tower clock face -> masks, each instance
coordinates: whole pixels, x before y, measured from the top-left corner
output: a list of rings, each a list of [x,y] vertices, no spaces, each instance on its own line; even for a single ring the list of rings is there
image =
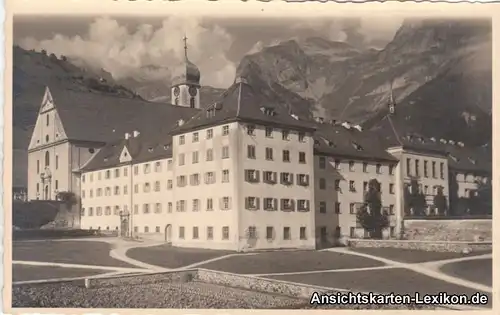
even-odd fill
[[[175,96],[179,96],[180,92],[180,90],[178,86],[177,85],[174,89],[174,94]]]
[[[190,87],[189,90],[190,95],[194,97],[194,95],[195,97],[197,93],[197,89],[194,87]]]

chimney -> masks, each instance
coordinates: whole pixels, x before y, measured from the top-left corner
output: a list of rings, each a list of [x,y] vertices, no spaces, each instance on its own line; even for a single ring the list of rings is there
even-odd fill
[[[182,126],[184,124],[184,120],[183,119],[179,119],[178,122],[178,126]]]
[[[433,137],[432,137],[429,139],[433,142],[436,142],[436,139]]]
[[[131,137],[130,133],[125,133],[125,140],[131,139],[129,138]]]
[[[454,145],[455,145],[455,141],[451,140],[449,140],[449,144]]]
[[[139,136],[140,134],[140,132],[135,130],[134,132],[133,130],[133,137],[135,138]]]
[[[458,143],[457,141],[457,145],[461,147],[464,147],[464,143],[459,141]]]
[[[448,142],[444,139],[440,139],[440,142],[444,144],[445,144]]]

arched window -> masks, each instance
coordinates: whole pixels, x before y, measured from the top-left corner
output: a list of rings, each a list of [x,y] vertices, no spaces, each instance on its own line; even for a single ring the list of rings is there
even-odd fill
[[[46,118],[46,126],[49,126],[49,116],[47,113]]]
[[[49,153],[50,152],[46,151],[45,156],[45,165],[47,168],[50,164],[50,158]]]
[[[179,98],[175,98],[175,105],[179,105]]]
[[[195,99],[196,98],[192,97],[190,99],[190,106],[191,108],[195,108]]]

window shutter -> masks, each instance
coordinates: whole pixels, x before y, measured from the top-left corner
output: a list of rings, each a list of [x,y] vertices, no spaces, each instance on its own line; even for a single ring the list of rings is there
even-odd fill
[[[223,197],[219,198],[219,207],[222,211],[224,209],[223,198],[221,198]]]
[[[300,175],[302,174],[296,174],[296,180],[299,185],[302,184],[300,180]]]
[[[280,183],[283,184],[285,183],[284,174],[286,173],[280,173]]]
[[[289,177],[290,183],[288,184],[293,185],[294,181],[294,176],[293,175],[295,174],[292,173],[288,173],[290,174]]]
[[[270,174],[272,174],[271,178],[273,182],[273,183],[277,183],[277,172],[273,172]]]
[[[247,170],[245,170],[245,181],[247,181],[248,183],[249,179],[249,171]]]
[[[280,202],[280,209],[283,210],[284,210],[284,206],[285,204],[284,199],[281,199]]]
[[[260,198],[256,198],[256,210],[260,210]]]
[[[257,184],[260,180],[260,171],[256,170],[255,171],[255,181]]]
[[[295,201],[294,199],[290,199],[290,210],[293,211],[295,210]]]
[[[249,197],[245,197],[245,209],[249,209]]]
[[[305,175],[305,185],[308,186],[309,186],[309,175]]]
[[[272,210],[277,210],[278,208],[278,200],[279,199],[275,198],[273,200],[272,206]]]

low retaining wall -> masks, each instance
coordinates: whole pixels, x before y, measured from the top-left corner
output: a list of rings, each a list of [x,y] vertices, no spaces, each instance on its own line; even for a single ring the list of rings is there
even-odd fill
[[[427,219],[404,219],[404,231],[405,239],[409,240],[428,241],[458,241],[477,242],[481,241],[492,242],[492,219],[463,219],[459,220],[453,219],[425,220]]]
[[[175,271],[170,271],[158,273],[130,274],[132,275],[120,275],[108,277],[94,277],[85,279],[85,285],[90,288],[101,287],[109,287],[126,285],[147,284],[162,282],[185,282],[192,281],[196,276],[197,272],[196,268],[191,270]]]
[[[465,250],[473,251],[492,250],[492,242],[468,242],[458,241],[454,242],[442,241],[429,241],[407,240],[384,240],[352,239],[348,241],[348,246],[355,248],[364,248],[368,247],[375,248],[396,248],[417,250],[441,252],[462,252]]]
[[[276,294],[280,294],[288,296],[306,299],[310,298],[314,292],[322,293],[323,292],[334,292],[347,291],[339,289],[334,291],[330,288],[284,281],[273,279],[269,279],[246,275],[236,274],[210,270],[199,268],[197,274],[196,279],[201,281],[219,285],[228,286],[251,290]]]

